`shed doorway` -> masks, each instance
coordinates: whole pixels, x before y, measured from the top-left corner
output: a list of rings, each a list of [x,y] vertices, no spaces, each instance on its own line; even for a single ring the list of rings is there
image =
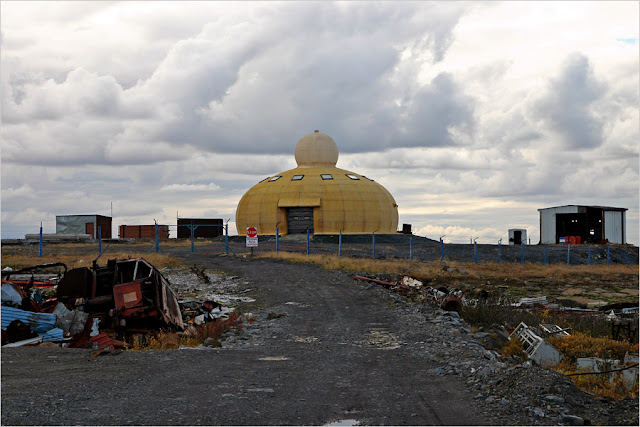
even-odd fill
[[[297,234],[306,233],[308,228],[312,234],[314,230],[313,207],[292,207],[287,209],[288,234]]]

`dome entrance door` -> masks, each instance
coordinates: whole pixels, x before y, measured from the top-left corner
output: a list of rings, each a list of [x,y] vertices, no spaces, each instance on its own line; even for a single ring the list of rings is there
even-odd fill
[[[290,207],[287,212],[288,230],[288,234],[293,234],[306,233],[308,228],[312,234],[314,231],[313,207]]]

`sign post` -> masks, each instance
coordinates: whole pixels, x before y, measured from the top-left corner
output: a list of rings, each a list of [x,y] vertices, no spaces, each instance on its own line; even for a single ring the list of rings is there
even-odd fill
[[[254,247],[258,247],[258,232],[257,227],[247,227],[246,230],[246,247],[250,247],[251,249],[251,254],[253,257],[253,249]]]

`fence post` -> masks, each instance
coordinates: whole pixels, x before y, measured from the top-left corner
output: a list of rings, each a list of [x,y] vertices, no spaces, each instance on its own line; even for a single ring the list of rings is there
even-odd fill
[[[279,253],[279,228],[280,227],[276,226],[276,253]]]
[[[410,241],[410,260],[413,260],[413,236],[411,236]]]
[[[548,265],[548,258],[547,247],[548,246],[544,245],[544,265]]]
[[[525,263],[525,245],[523,242],[521,245],[521,264],[524,265]]]
[[[440,240],[441,252],[441,263],[443,260],[444,256],[444,252],[443,239],[441,239],[445,236],[441,236],[439,240]]]
[[[589,244],[588,251],[588,265],[591,265],[591,247]]]
[[[501,243],[502,239],[499,239],[498,244],[498,265],[500,265],[501,261]]]
[[[610,265],[610,246],[607,246],[607,265]]]
[[[474,239],[474,259],[476,265],[478,262],[477,244],[477,243]]]
[[[41,224],[39,232],[39,258],[42,258],[43,254],[43,232],[42,221]]]
[[[570,265],[571,246],[571,244],[567,245],[567,265]]]
[[[375,253],[376,252],[375,249],[376,242],[375,239],[375,232],[373,232],[372,237],[372,257],[374,260],[376,256]]]
[[[195,252],[194,238],[194,234],[195,228],[192,221],[192,224],[189,226],[190,230],[191,249],[191,252]]]
[[[626,251],[626,265],[629,265],[629,249],[627,246]]]
[[[155,226],[155,245],[156,253],[159,253],[159,238],[158,225],[156,221]]]
[[[341,257],[342,241],[342,230],[341,228],[339,235],[339,253],[338,251],[339,258]]]
[[[307,255],[311,254],[310,253],[310,231],[307,227]]]
[[[98,236],[99,254],[102,253],[102,249],[101,232],[101,226],[98,226],[97,228]]]
[[[228,223],[224,226],[225,230],[225,252],[228,256],[229,250],[229,248]]]

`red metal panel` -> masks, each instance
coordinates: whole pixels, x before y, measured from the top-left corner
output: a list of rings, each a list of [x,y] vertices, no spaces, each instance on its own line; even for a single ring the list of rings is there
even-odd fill
[[[90,222],[85,224],[85,233],[90,235],[90,236],[94,237],[94,223]]]
[[[117,310],[122,310],[143,305],[141,285],[139,282],[132,282],[130,283],[120,284],[113,287],[114,301]]]

